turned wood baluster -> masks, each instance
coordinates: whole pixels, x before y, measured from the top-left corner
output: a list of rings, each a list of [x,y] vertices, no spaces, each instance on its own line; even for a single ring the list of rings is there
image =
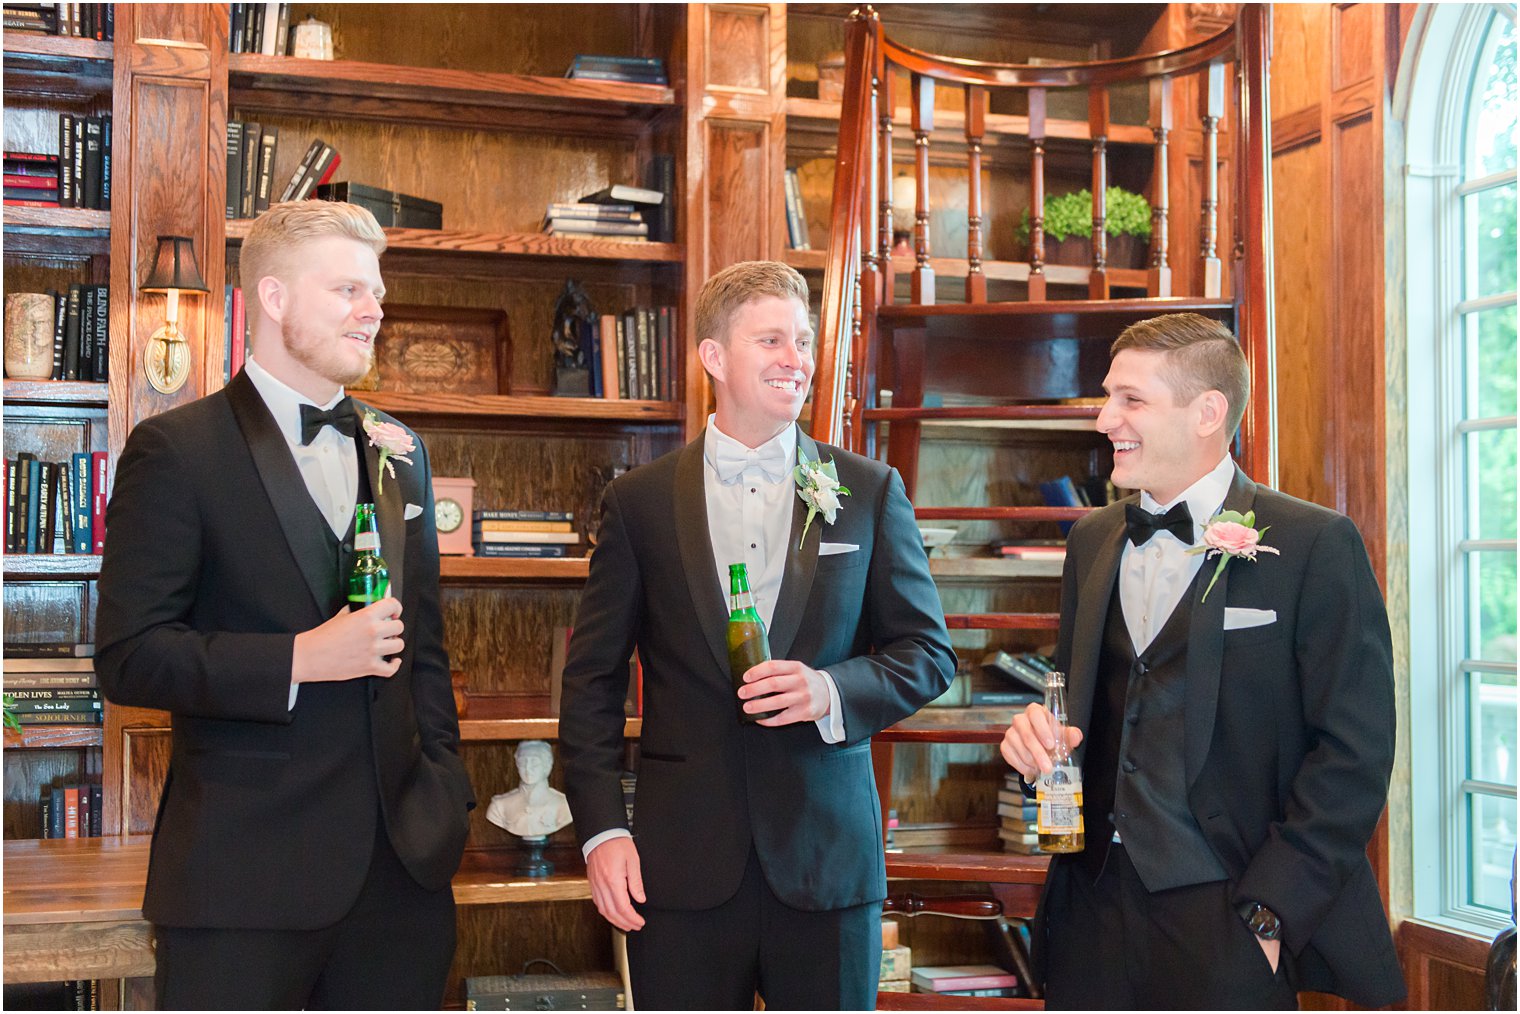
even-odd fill
[[[1202,208],[1201,246],[1203,297],[1213,299],[1220,298],[1222,289],[1222,264],[1217,252],[1218,238],[1218,129],[1223,113],[1224,97],[1225,67],[1221,61],[1209,65],[1203,75],[1203,110],[1202,121],[1204,148],[1204,190]]]
[[[926,305],[935,303],[934,273],[930,263],[929,207],[929,138],[934,126],[934,79],[915,73],[912,77],[912,128],[915,136],[916,176],[916,214],[914,234],[915,248],[915,264],[911,285],[912,301],[916,304]]]
[[[969,264],[966,282],[966,302],[971,303],[984,303],[987,299],[987,281],[982,262],[983,253],[982,180],[982,145],[985,129],[988,94],[984,87],[966,85],[965,90],[966,113],[965,120],[965,132],[968,149],[968,217],[967,256]]]
[[[1028,97],[1029,123],[1028,129],[1031,149],[1031,199],[1029,245],[1030,267],[1027,296],[1029,301],[1044,301],[1046,296],[1044,210],[1044,165],[1046,114],[1046,88],[1030,88]]]
[[[1151,252],[1147,277],[1147,295],[1153,297],[1172,296],[1172,273],[1169,264],[1169,135],[1172,128],[1172,82],[1169,76],[1150,80],[1150,121],[1155,139],[1155,167],[1153,176]]]
[[[1092,179],[1092,247],[1093,263],[1089,283],[1089,299],[1104,300],[1109,299],[1109,284],[1107,270],[1106,202],[1107,174],[1106,149],[1109,118],[1109,99],[1107,87],[1094,85],[1089,90],[1089,126],[1093,144]]]
[[[891,255],[894,241],[893,196],[893,117],[896,105],[896,75],[878,48],[876,68],[878,87],[878,138],[877,142],[879,211],[878,247],[881,278],[881,303],[886,306],[895,302],[895,274]]]

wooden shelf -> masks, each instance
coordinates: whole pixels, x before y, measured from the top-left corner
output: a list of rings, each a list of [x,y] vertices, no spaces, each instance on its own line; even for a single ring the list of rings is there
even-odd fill
[[[1189,297],[1135,299],[1048,301],[944,305],[893,304],[880,308],[880,323],[886,328],[924,328],[931,343],[938,339],[971,339],[1002,342],[1067,338],[1100,338],[1106,342],[1132,323],[1157,315],[1190,311],[1229,323],[1234,321],[1233,302]]]
[[[910,993],[883,991],[877,995],[877,1009],[912,1011],[937,1010],[955,1011],[966,1010],[1045,1010],[1045,1001],[1037,999],[962,996],[956,995],[943,996],[931,993]]]
[[[3,382],[3,399],[5,404],[56,405],[68,405],[105,408],[108,403],[109,387],[107,383],[68,381],[41,381],[6,379]]]
[[[837,138],[841,107],[839,102],[789,96],[786,101],[788,134],[831,134]],[[935,129],[931,135],[931,144],[942,143],[958,146],[958,153],[964,158],[965,134],[964,112],[935,109],[934,114]],[[1028,139],[1028,117],[1022,115],[987,113],[984,145],[997,143],[999,139]],[[1046,139],[1090,142],[1092,137],[1088,121],[1046,119]],[[1107,141],[1112,144],[1154,145],[1155,135],[1148,126],[1111,124]],[[911,143],[911,114],[908,106],[900,105],[893,116],[894,138],[906,137]]]
[[[897,743],[973,743],[994,744],[1000,742],[1016,707],[983,705],[966,707],[927,707],[873,737],[875,741]]]
[[[5,229],[9,232],[17,229],[54,234],[97,233],[104,235],[109,233],[111,212],[107,210],[53,207],[39,207],[4,205],[2,214]]]
[[[444,556],[441,560],[441,578],[444,583],[459,585],[505,583],[542,583],[555,582],[578,583],[585,580],[589,572],[589,558],[499,558]],[[571,547],[573,551],[584,547]]]
[[[467,849],[460,869],[453,878],[453,891],[456,905],[472,906],[590,899],[591,895],[583,861],[575,847],[559,848],[550,846],[545,856],[556,866],[555,873],[546,878],[528,878],[512,872],[522,854],[514,849]]]
[[[79,100],[109,95],[113,81],[113,43],[97,40],[6,31],[3,38],[4,60],[4,88],[8,107],[19,98]]]
[[[356,400],[409,421],[445,417],[470,417],[476,420],[488,418],[550,421],[678,423],[683,419],[684,406],[680,403],[642,400],[495,395],[412,394],[375,391],[350,391]]]
[[[1049,862],[1049,856],[1030,856],[995,850],[961,850],[953,852],[904,849],[886,853],[886,870],[888,878],[1036,885],[1043,884]]]
[[[947,629],[994,630],[1059,630],[1059,613],[1020,613],[946,614],[945,618]]]
[[[99,577],[101,556],[92,554],[6,554],[3,559],[3,575],[5,580],[91,580]]]
[[[982,262],[982,273],[991,281],[1027,282],[1030,271],[1028,262],[987,260]],[[1091,274],[1090,267],[1047,263],[1043,268],[1048,284],[1086,287]],[[783,255],[784,262],[800,271],[822,271],[826,269],[827,253],[821,250],[786,250]],[[947,279],[964,279],[970,274],[970,261],[964,258],[930,257],[930,264],[939,283]],[[1118,287],[1144,289],[1147,283],[1147,270],[1110,268],[1107,272],[1111,284]],[[899,281],[905,281],[915,267],[916,261],[912,256],[892,256],[893,270]]]
[[[466,714],[460,718],[461,736],[464,741],[482,742],[539,739],[553,740],[558,738],[558,719],[550,714],[550,698],[546,695],[467,694]],[[624,736],[637,739],[641,734],[642,718],[634,716],[625,719]]]
[[[629,242],[612,239],[586,239],[559,237],[537,233],[517,233],[497,234],[452,230],[386,228],[387,254],[512,257],[665,263],[679,263],[683,258],[683,249],[679,244]],[[226,235],[229,245],[242,242],[252,224],[252,220],[239,219],[226,221]],[[7,212],[24,209],[6,208]]]
[[[1065,559],[1022,559],[999,557],[937,557],[931,554],[929,561],[931,576],[938,580],[959,580],[964,581],[1060,578]]]
[[[63,725],[33,725],[23,724],[19,733],[6,729],[3,735],[3,744],[5,750],[22,749],[94,748],[103,746],[103,726],[99,724]]]
[[[397,123],[569,133],[636,134],[656,115],[675,106],[675,90],[666,86],[406,66],[345,60],[324,61],[250,54],[229,55],[230,105],[237,113],[282,113],[302,117],[336,117]]]

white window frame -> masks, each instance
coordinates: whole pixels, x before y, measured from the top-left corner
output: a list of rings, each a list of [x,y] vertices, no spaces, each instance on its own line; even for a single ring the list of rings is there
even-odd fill
[[[1466,832],[1468,791],[1491,786],[1465,778],[1468,760],[1467,686],[1474,672],[1515,672],[1515,665],[1476,664],[1463,656],[1467,627],[1465,569],[1471,550],[1515,548],[1513,540],[1465,540],[1466,502],[1463,492],[1465,434],[1515,425],[1515,419],[1465,421],[1463,345],[1464,311],[1515,303],[1514,292],[1464,301],[1463,195],[1516,179],[1514,171],[1463,181],[1468,106],[1491,15],[1515,21],[1513,4],[1428,4],[1429,21],[1417,42],[1413,78],[1401,99],[1407,104],[1405,200],[1409,490],[1411,812],[1414,916],[1487,936],[1508,925],[1509,919],[1467,903],[1470,849]]]

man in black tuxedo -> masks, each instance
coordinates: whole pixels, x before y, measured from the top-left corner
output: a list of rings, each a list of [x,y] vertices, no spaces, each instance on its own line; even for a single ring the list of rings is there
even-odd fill
[[[814,372],[807,285],[796,271],[776,262],[745,262],[717,274],[702,288],[695,317],[700,359],[715,385],[717,408],[704,433],[686,447],[615,480],[607,489],[601,526],[566,663],[560,731],[567,791],[597,907],[610,922],[627,932],[633,999],[645,1009],[749,1009],[757,990],[771,1009],[873,1008],[879,968],[881,902],[886,895],[879,806],[868,739],[945,691],[956,665],[918,530],[900,478],[887,466],[811,440],[795,424]],[[728,564],[746,562],[774,659],[749,669],[738,695],[731,684],[726,645]],[[644,713],[632,838],[621,792],[623,706],[634,648],[643,664]],[[832,459],[847,496],[808,523],[794,467]],[[740,711],[777,714],[756,724],[740,724]]]
[[[173,747],[152,846],[144,913],[156,926],[158,1001],[163,1009],[438,1008],[454,946],[453,876],[461,856],[474,799],[458,754],[458,726],[442,639],[437,545],[427,456],[420,444],[383,474],[376,441],[402,451],[410,431],[369,429],[388,417],[361,420],[342,387],[367,373],[381,316],[383,233],[368,211],[353,205],[314,201],[276,205],[255,222],[241,250],[241,274],[252,320],[252,356],[224,390],[140,423],[130,435],[118,467],[99,586],[97,671],[112,703],[167,710],[173,716]],[[390,596],[357,610],[346,606],[346,580],[355,551],[354,507],[363,501],[377,504],[380,551],[389,566]]]
[[[1057,666],[1068,673],[1069,740],[1083,769],[1086,850],[1054,859],[1034,934],[1051,1008],[1294,1008],[1298,989],[1332,992],[1373,1008],[1402,998],[1403,982],[1366,848],[1384,807],[1394,752],[1395,719],[1390,634],[1381,595],[1359,534],[1347,517],[1251,482],[1228,455],[1249,391],[1248,364],[1229,329],[1196,314],[1173,314],[1137,323],[1114,342],[1098,428],[1114,445],[1114,485],[1142,491],[1081,520],[1070,532],[1063,581]],[[1001,752],[1029,785],[1049,769],[1055,733],[1045,708],[1033,704],[1011,722]],[[1233,526],[1210,523],[1223,511],[1242,516]]]

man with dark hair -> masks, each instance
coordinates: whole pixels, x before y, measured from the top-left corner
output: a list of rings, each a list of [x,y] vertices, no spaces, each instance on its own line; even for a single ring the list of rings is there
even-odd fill
[[[1404,996],[1403,982],[1366,848],[1384,807],[1393,758],[1395,713],[1390,632],[1381,596],[1363,542],[1347,517],[1253,483],[1235,466],[1228,449],[1244,411],[1249,375],[1239,344],[1224,326],[1196,314],[1174,314],[1136,323],[1114,342],[1098,428],[1113,444],[1115,486],[1140,492],[1085,518],[1071,529],[1063,577],[1057,665],[1068,674],[1069,741],[1084,772],[1085,851],[1054,859],[1034,931],[1050,1008],[1294,1008],[1298,989],[1336,993],[1368,1007],[1386,1006]],[[1050,769],[1055,727],[1040,704],[1014,716],[1001,752],[1029,786]]]
[[[757,990],[772,1009],[874,1008],[880,957],[880,912],[886,889],[879,807],[868,739],[945,691],[956,665],[920,536],[900,478],[883,464],[814,442],[795,425],[814,372],[807,283],[785,264],[761,261],[736,264],[709,279],[698,299],[695,320],[699,359],[713,380],[717,412],[692,444],[612,482],[565,666],[560,736],[567,792],[598,910],[626,932],[633,999],[643,1009],[751,1009]],[[749,668],[736,695],[726,648],[728,565],[747,564],[758,610],[769,630],[772,659]],[[629,656],[636,647],[643,667],[645,706],[632,837],[628,829],[620,779]],[[825,509],[814,518],[800,497],[800,473],[823,462],[838,469]],[[740,711],[773,715],[754,724],[740,724]]]

